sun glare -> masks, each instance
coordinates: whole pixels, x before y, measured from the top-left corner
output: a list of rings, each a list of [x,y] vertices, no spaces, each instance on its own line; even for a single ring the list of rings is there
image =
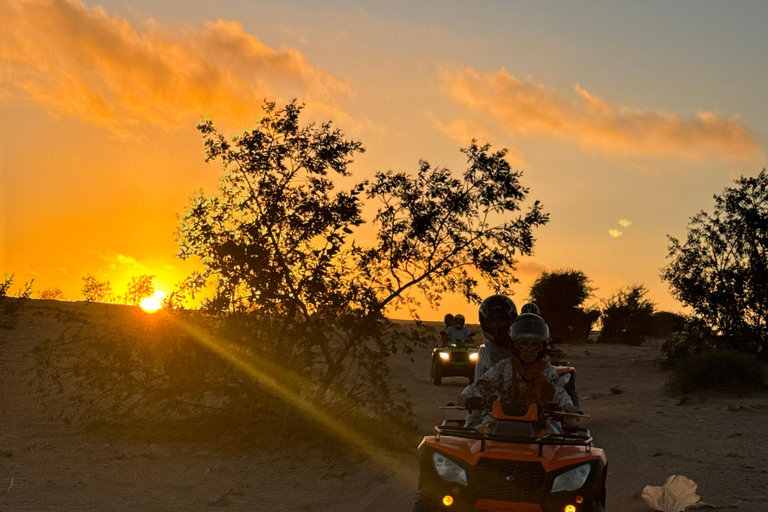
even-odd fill
[[[162,308],[162,300],[167,296],[164,292],[157,290],[153,296],[145,298],[141,301],[140,306],[144,311],[151,313],[156,311]]]

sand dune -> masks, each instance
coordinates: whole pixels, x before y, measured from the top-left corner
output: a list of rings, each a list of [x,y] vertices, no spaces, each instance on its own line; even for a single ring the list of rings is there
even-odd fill
[[[395,456],[396,473],[382,470],[361,456],[331,456],[321,448],[278,447],[241,451],[197,443],[128,443],[87,433],[80,426],[51,420],[44,406],[36,401],[29,384],[35,359],[32,350],[41,339],[54,335],[56,308],[63,304],[52,301],[29,301],[15,330],[0,330],[0,511],[56,511],[213,510],[354,512],[411,510],[418,474],[416,451]],[[719,395],[694,395],[683,401],[664,392],[665,374],[657,366],[658,348],[591,345],[564,346],[569,361],[577,367],[579,394],[597,445],[607,450],[609,460],[608,511],[637,512],[650,510],[638,496],[645,485],[662,485],[669,475],[682,474],[697,482],[702,500],[723,508],[737,505],[739,511],[767,511],[765,485],[768,480],[768,446],[763,439],[768,418],[768,395],[739,398]],[[410,357],[398,355],[391,361],[397,379],[411,394],[417,423],[425,434],[445,416],[436,406],[455,399],[466,383],[466,378],[447,378],[440,388],[429,384],[429,352],[421,351]],[[68,304],[69,308],[87,308],[82,304]]]

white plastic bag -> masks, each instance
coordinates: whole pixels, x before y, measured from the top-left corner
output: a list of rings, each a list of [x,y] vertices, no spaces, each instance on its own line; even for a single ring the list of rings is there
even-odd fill
[[[688,507],[698,504],[701,497],[696,494],[697,484],[684,476],[676,475],[671,475],[663,486],[647,486],[643,489],[642,496],[643,500],[653,509],[662,512],[682,512]]]

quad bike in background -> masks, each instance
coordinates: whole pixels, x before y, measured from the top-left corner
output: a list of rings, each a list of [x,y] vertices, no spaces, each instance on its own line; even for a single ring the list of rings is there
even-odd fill
[[[446,346],[434,348],[432,351],[430,379],[434,385],[438,386],[442,384],[442,378],[452,376],[463,376],[468,378],[471,384],[474,380],[475,368],[478,356],[478,349],[470,346],[471,338],[475,333],[471,333],[470,339],[464,340],[453,339],[448,342]]]

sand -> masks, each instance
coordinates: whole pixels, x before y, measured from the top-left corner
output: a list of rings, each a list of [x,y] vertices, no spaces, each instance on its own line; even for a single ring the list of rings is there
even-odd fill
[[[0,330],[0,511],[200,511],[411,511],[418,475],[416,445],[411,453],[390,456],[386,467],[361,455],[331,456],[320,447],[294,446],[241,450],[202,443],[127,442],[91,433],[80,426],[50,419],[50,412],[36,398],[30,385],[36,344],[61,328],[55,319],[56,308],[87,308],[85,304],[50,301],[29,301],[15,330]],[[612,512],[638,512],[650,510],[639,497],[644,485],[662,485],[669,475],[681,474],[697,482],[702,500],[719,508],[755,512],[768,511],[768,444],[765,439],[768,422],[768,394],[739,397],[720,394],[696,394],[683,398],[667,394],[664,385],[668,375],[655,363],[660,354],[657,341],[649,346],[635,347],[593,344],[563,346],[569,361],[577,368],[582,410],[593,417],[583,423],[592,430],[596,445],[606,450],[609,462],[607,509]],[[424,350],[409,356],[398,355],[391,359],[396,381],[410,392],[418,427],[426,434],[446,416],[437,406],[454,400],[466,384],[466,378],[445,378],[442,387],[429,383],[430,351]]]

